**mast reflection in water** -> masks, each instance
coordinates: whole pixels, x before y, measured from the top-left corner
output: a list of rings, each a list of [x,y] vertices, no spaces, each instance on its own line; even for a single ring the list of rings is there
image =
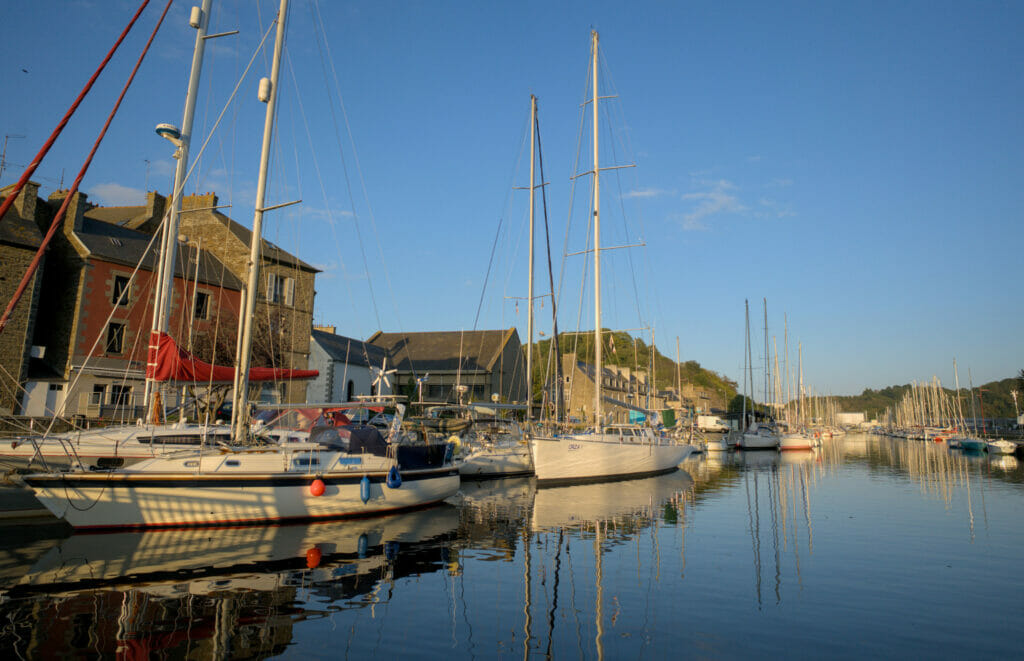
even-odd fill
[[[237,528],[68,536],[45,527],[0,529],[0,643],[24,659],[63,656],[164,656],[176,658],[392,658],[411,654],[419,658],[667,658],[689,653],[726,659],[757,656],[1011,658],[1019,655],[1015,635],[1023,580],[1015,570],[1024,544],[1024,470],[1014,457],[969,456],[940,444],[849,434],[811,452],[735,452],[688,459],[683,471],[637,480],[537,489],[531,478],[466,483],[451,504],[398,516],[303,526]],[[986,630],[950,625],[967,612],[986,613]]]

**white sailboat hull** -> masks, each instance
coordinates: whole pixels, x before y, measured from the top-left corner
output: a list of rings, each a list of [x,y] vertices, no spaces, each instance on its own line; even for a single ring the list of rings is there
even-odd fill
[[[779,446],[779,439],[776,435],[756,433],[744,433],[741,438],[740,443],[740,447],[747,450],[756,449],[777,449]]]
[[[1006,455],[1013,454],[1016,449],[1016,444],[1010,441],[1004,440],[999,440],[995,441],[991,441],[987,443],[987,449],[990,454],[1002,454]]]
[[[504,477],[520,475],[528,475],[533,473],[533,465],[531,452],[527,444],[522,443],[511,446],[478,448],[465,457],[459,467],[460,476],[467,478]]]
[[[225,460],[229,467],[220,466],[208,472],[173,470],[174,460],[159,459],[139,464],[140,470],[28,475],[24,479],[47,509],[77,529],[102,528],[132,528],[219,525],[372,515],[429,505],[453,496],[459,488],[458,468],[452,465],[401,471],[401,484],[394,488],[387,486],[387,473],[393,463],[377,456],[344,458],[349,466],[323,472],[267,470],[234,473],[229,462],[244,462],[246,458]],[[281,453],[271,451],[251,458],[255,464],[281,463]],[[323,482],[323,494],[314,496],[313,481]],[[364,475],[369,480],[365,502],[362,482]],[[226,454],[229,458],[243,455]]]
[[[783,451],[810,450],[817,446],[816,440],[806,434],[800,433],[794,433],[792,434],[786,434],[782,435],[779,441],[779,449]]]
[[[604,440],[600,434],[590,434],[567,437],[534,437],[531,442],[535,472],[538,482],[567,482],[650,475],[673,471],[694,449],[688,445],[649,443],[633,443]]]
[[[175,424],[171,425],[124,425],[78,431],[41,438],[14,439],[0,448],[0,466],[7,470],[21,470],[30,469],[47,471],[121,467],[188,448],[197,448],[230,441],[230,429],[222,425]]]

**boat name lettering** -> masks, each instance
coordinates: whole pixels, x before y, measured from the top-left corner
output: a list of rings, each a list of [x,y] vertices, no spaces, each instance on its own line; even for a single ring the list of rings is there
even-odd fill
[[[362,459],[359,457],[343,457],[338,459],[338,463],[342,465],[358,465],[362,464]]]
[[[568,446],[569,451],[577,450],[581,449],[581,445],[577,443],[569,443]]]

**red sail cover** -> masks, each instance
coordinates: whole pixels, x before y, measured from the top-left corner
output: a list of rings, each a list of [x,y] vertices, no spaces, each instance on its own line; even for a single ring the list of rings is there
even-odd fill
[[[147,359],[147,378],[160,382],[166,381],[206,383],[211,382],[233,382],[236,368],[228,366],[215,366],[200,360],[184,349],[179,347],[170,335],[152,330]],[[256,381],[302,379],[315,378],[320,373],[316,370],[297,370],[277,368],[254,367],[249,370],[249,381]]]

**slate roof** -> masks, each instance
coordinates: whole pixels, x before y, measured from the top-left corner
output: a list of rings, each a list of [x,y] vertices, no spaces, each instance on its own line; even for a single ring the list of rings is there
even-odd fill
[[[43,236],[36,224],[34,219],[25,219],[20,217],[15,203],[8,211],[0,222],[0,242],[36,250],[41,243]],[[7,198],[0,196],[0,201]]]
[[[351,365],[358,365],[367,367],[374,366],[381,367],[388,352],[383,348],[355,339],[320,330],[312,330],[312,339],[325,351],[332,360],[346,362]]]
[[[453,331],[401,333],[386,333],[379,331],[369,338],[367,342],[387,350],[398,371],[432,372],[455,371],[460,369],[464,372],[492,371],[507,343],[513,341],[518,349],[520,345],[516,328],[503,330]]]
[[[277,264],[299,268],[310,272],[319,273],[319,270],[286,251],[264,238],[262,242],[262,253],[263,259]],[[213,215],[227,227],[229,231],[245,245],[250,245],[252,234],[250,229],[221,213],[215,212]]]
[[[84,217],[93,219],[112,224],[124,225],[130,220],[138,216],[145,214],[147,210],[146,206],[126,206],[118,207],[96,206],[84,212]]]
[[[75,232],[75,236],[84,244],[92,256],[123,265],[133,267],[139,263],[151,240],[151,235],[85,216],[82,221],[82,229]],[[230,273],[221,261],[206,251],[200,251],[199,260],[198,280],[202,283],[234,290],[241,290],[243,286],[242,281]],[[175,277],[191,279],[196,276],[194,263],[186,276],[184,261],[179,253],[179,258],[175,260]],[[144,269],[156,272],[156,256],[155,249],[149,251],[142,263]]]

